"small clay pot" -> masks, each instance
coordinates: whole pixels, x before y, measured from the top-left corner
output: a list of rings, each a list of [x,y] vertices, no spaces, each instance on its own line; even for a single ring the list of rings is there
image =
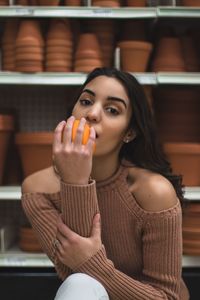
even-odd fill
[[[18,148],[22,164],[23,174],[24,172],[24,177],[26,177],[31,174],[37,171],[45,168],[51,165],[52,163],[52,151],[53,133],[51,132],[26,132],[22,133],[17,133],[15,137],[15,141]]]
[[[40,28],[40,24],[38,21],[34,20],[22,20],[20,23],[18,32],[16,40],[16,46],[33,46],[44,47],[45,44],[42,35]]]
[[[165,143],[164,145],[164,149],[171,163],[174,173],[183,175],[183,184],[187,186],[199,186],[200,184],[200,144],[190,143]]]
[[[152,49],[152,44],[148,42],[138,41],[122,41],[118,43],[120,50],[121,66],[122,70],[129,72],[145,72],[148,64],[149,59]]]
[[[199,7],[200,7],[200,5],[199,0],[182,0],[182,5],[184,6]]]
[[[38,0],[40,6],[59,6],[60,0]]]
[[[2,182],[4,172],[5,162],[9,144],[11,133],[14,129],[14,120],[12,115],[4,115],[0,114],[0,185]]]
[[[145,7],[146,5],[146,0],[126,0],[127,4],[127,6],[132,7]]]
[[[64,2],[66,6],[81,6],[81,0],[65,0],[65,2]]]
[[[19,246],[22,251],[29,252],[43,252],[42,248],[35,233],[33,229],[28,227],[21,227],[19,231]]]
[[[120,7],[120,4],[119,0],[93,0],[92,3],[93,6],[106,7]]]

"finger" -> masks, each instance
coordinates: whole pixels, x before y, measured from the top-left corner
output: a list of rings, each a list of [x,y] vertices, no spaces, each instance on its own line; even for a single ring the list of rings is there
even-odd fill
[[[93,237],[97,238],[101,237],[101,228],[100,219],[100,215],[101,214],[97,213],[94,218],[93,220],[93,224],[92,228],[91,237]]]
[[[53,151],[54,153],[58,145],[60,145],[62,142],[62,135],[63,129],[66,124],[66,120],[65,122],[64,120],[60,122],[55,129],[54,133],[53,142]]]
[[[96,133],[94,127],[91,127],[90,130],[90,134],[87,144],[89,148],[89,151],[90,149],[92,153],[95,149],[95,147]]]
[[[84,128],[86,123],[86,119],[85,118],[81,118],[80,121],[79,125],[78,126],[74,142],[76,143],[76,145],[82,146],[83,135],[84,133]]]
[[[72,139],[72,129],[75,118],[76,117],[72,116],[69,118],[68,119],[66,123],[66,125],[63,131],[63,143],[69,143],[67,144],[71,143]]]

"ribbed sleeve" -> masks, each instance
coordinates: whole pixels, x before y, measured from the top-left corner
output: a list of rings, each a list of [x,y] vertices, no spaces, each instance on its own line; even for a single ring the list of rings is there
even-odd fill
[[[59,276],[62,279],[66,278],[71,272],[71,270],[57,260],[54,242],[55,240],[57,228],[57,222],[59,213],[56,209],[52,203],[45,194],[35,193],[26,193],[22,195],[22,205],[25,212],[29,220],[37,235],[39,241],[44,251],[48,256],[52,262],[53,262]]]
[[[91,233],[92,223],[95,214],[99,211],[97,198],[95,181],[93,181],[87,185],[75,185],[67,184],[61,181],[61,208],[63,221],[75,232],[85,237],[89,237]]]
[[[180,286],[181,276],[180,272],[181,268],[181,250],[180,229],[181,223],[180,208],[176,206],[164,213],[152,213],[150,214],[143,212],[143,217],[149,222],[145,222],[143,229],[143,268],[140,281],[139,281],[123,273],[116,269],[112,261],[107,258],[105,250],[103,248],[94,256],[74,271],[79,272],[83,272],[94,277],[102,283],[107,290],[111,299],[116,300],[128,300],[132,299],[137,300],[158,300],[162,299],[169,300],[179,300]]]

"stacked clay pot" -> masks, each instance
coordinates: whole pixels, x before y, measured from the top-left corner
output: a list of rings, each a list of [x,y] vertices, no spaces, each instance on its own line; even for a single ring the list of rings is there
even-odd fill
[[[199,0],[182,0],[182,5],[184,6],[199,7],[200,7],[200,3]]]
[[[126,6],[133,7],[145,7],[146,6],[146,2],[148,1],[144,0],[126,0]]]
[[[184,208],[183,206],[183,254],[188,255],[200,255],[200,202],[191,202],[191,200],[188,204],[187,202]]]
[[[155,56],[152,63],[152,71],[157,72],[184,72],[186,71],[183,54],[180,39],[177,37],[161,37],[158,42],[157,46],[156,47]]]
[[[188,186],[199,186],[200,184],[200,144],[198,143],[184,143],[178,142],[180,143],[172,142],[171,143],[167,142],[169,143],[164,143],[164,150],[172,166],[173,171],[175,174],[182,175],[183,177],[183,185]]]
[[[72,64],[73,46],[73,42],[71,29],[69,20],[65,19],[57,19],[51,21],[49,30],[47,34],[46,47],[46,58],[45,63],[46,65],[45,70],[49,72],[68,72],[72,71]]]
[[[1,44],[2,50],[2,69],[5,71],[15,71],[15,42],[18,30],[18,21],[15,19],[14,19],[6,22],[5,27],[5,29],[3,33],[2,42],[2,46]]]
[[[60,0],[37,0],[39,5],[42,6],[58,6],[60,2]]]
[[[44,56],[44,42],[40,28],[40,23],[36,20],[22,20],[19,25],[19,29],[16,40],[15,51],[15,70],[22,72],[43,72]]]
[[[200,143],[200,129],[199,122],[200,108],[199,93],[198,89],[183,87],[170,87],[164,88],[160,87],[155,90],[154,99],[154,103],[155,115],[159,132],[160,137],[163,142],[179,142]]]
[[[96,19],[98,20],[89,20],[88,22],[84,23],[84,28],[86,28],[86,31],[90,29],[97,36],[100,46],[102,54],[102,56],[103,66],[107,67],[111,67],[113,64],[114,42],[115,44],[115,24],[113,20],[102,20]]]
[[[0,6],[9,6],[9,0],[0,0]]]
[[[93,6],[106,7],[120,7],[120,0],[92,0],[92,4]]]
[[[118,46],[120,49],[120,60],[121,68],[123,71],[130,72],[145,72],[147,69],[150,56],[152,49],[152,44],[148,42],[144,41],[128,40],[124,40],[126,41],[122,41],[118,42]]]
[[[81,6],[81,0],[65,0],[65,2],[64,2],[66,6]]]
[[[75,55],[74,67],[74,71],[77,72],[87,72],[85,73],[92,71],[94,68],[103,66],[102,58],[102,54],[99,42],[97,36],[93,33],[81,33],[79,37],[78,43]]]
[[[24,178],[33,173],[42,169],[49,167],[52,163],[52,151],[53,133],[51,132],[21,132],[16,134],[15,138],[15,142],[18,148],[21,160]]]
[[[12,131],[14,130],[14,120],[12,115],[6,115],[0,114],[0,184],[2,184],[2,181],[4,173],[5,162],[9,144],[10,139]]]
[[[183,36],[180,38],[183,55],[185,66],[187,72],[199,72],[200,68],[200,62],[198,52],[194,42],[194,40],[191,36],[187,35],[185,36]]]
[[[19,246],[22,251],[29,252],[43,252],[43,251],[36,235],[33,229],[29,227],[21,227],[19,230]]]

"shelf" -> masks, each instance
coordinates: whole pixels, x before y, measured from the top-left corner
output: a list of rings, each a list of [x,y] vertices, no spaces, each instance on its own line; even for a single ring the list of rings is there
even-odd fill
[[[157,17],[160,18],[166,17],[173,18],[191,18],[200,17],[200,7],[176,7],[168,6],[164,6],[162,7],[157,7]]]
[[[0,253],[0,267],[54,267],[53,264],[47,256],[46,254],[42,253],[31,253],[23,252],[16,247],[12,249],[11,249],[4,253]],[[193,267],[200,267],[200,256],[187,256],[183,255],[182,261],[182,265],[184,268]]]
[[[192,267],[199,268],[200,266],[200,256],[193,256],[183,255],[182,261],[182,265],[184,268],[188,268]]]
[[[0,186],[0,200],[20,200],[21,198],[21,187],[19,186]],[[200,187],[186,187],[185,190],[185,197],[187,201],[200,201]]]
[[[0,8],[0,17],[29,17],[33,18],[42,17],[48,17],[52,18],[53,17],[60,18],[64,17],[73,18],[109,18],[113,19],[115,18],[119,19],[138,18],[156,18],[157,12],[155,7],[137,8],[123,7],[119,8],[97,7],[60,7],[43,7],[37,6],[39,7],[25,6],[15,6],[5,7],[6,6]]]
[[[53,263],[50,260],[45,253],[30,253],[24,252],[18,249],[19,248],[15,248],[10,250],[9,250],[5,253],[0,253],[0,267],[53,267]]]
[[[69,86],[82,85],[86,79],[87,73],[78,73],[74,72],[68,73],[50,72],[32,73],[8,72],[0,71],[0,85],[47,85],[64,86],[71,85]],[[200,85],[200,73],[188,73],[166,72],[151,73],[145,72],[147,73],[130,73],[135,76],[142,85]]]
[[[157,75],[157,84],[166,85],[168,84],[173,85],[200,85],[200,73],[193,73],[185,72],[187,73],[169,72],[158,72]]]
[[[2,72],[4,71],[0,72],[0,85],[64,85],[64,86],[68,85],[72,86],[73,85],[82,85],[84,82],[86,78],[87,74],[85,73],[74,73],[76,72],[68,73],[52,73],[48,72],[29,74],[25,73],[11,72]],[[141,84],[149,84],[154,85],[157,83],[156,74],[154,73],[133,73],[138,80]]]
[[[146,18],[167,18],[165,17],[174,18],[196,18],[200,17],[200,7],[186,7],[164,6],[139,8],[123,7],[118,8],[100,7],[89,6],[75,7],[64,6],[50,7],[46,6],[44,7],[40,6],[36,7],[30,6],[19,6],[7,6],[1,7],[0,12],[0,17],[27,17],[36,18],[41,17],[46,18],[50,18],[54,17],[59,18],[65,17],[72,18],[109,18],[113,19]]]

